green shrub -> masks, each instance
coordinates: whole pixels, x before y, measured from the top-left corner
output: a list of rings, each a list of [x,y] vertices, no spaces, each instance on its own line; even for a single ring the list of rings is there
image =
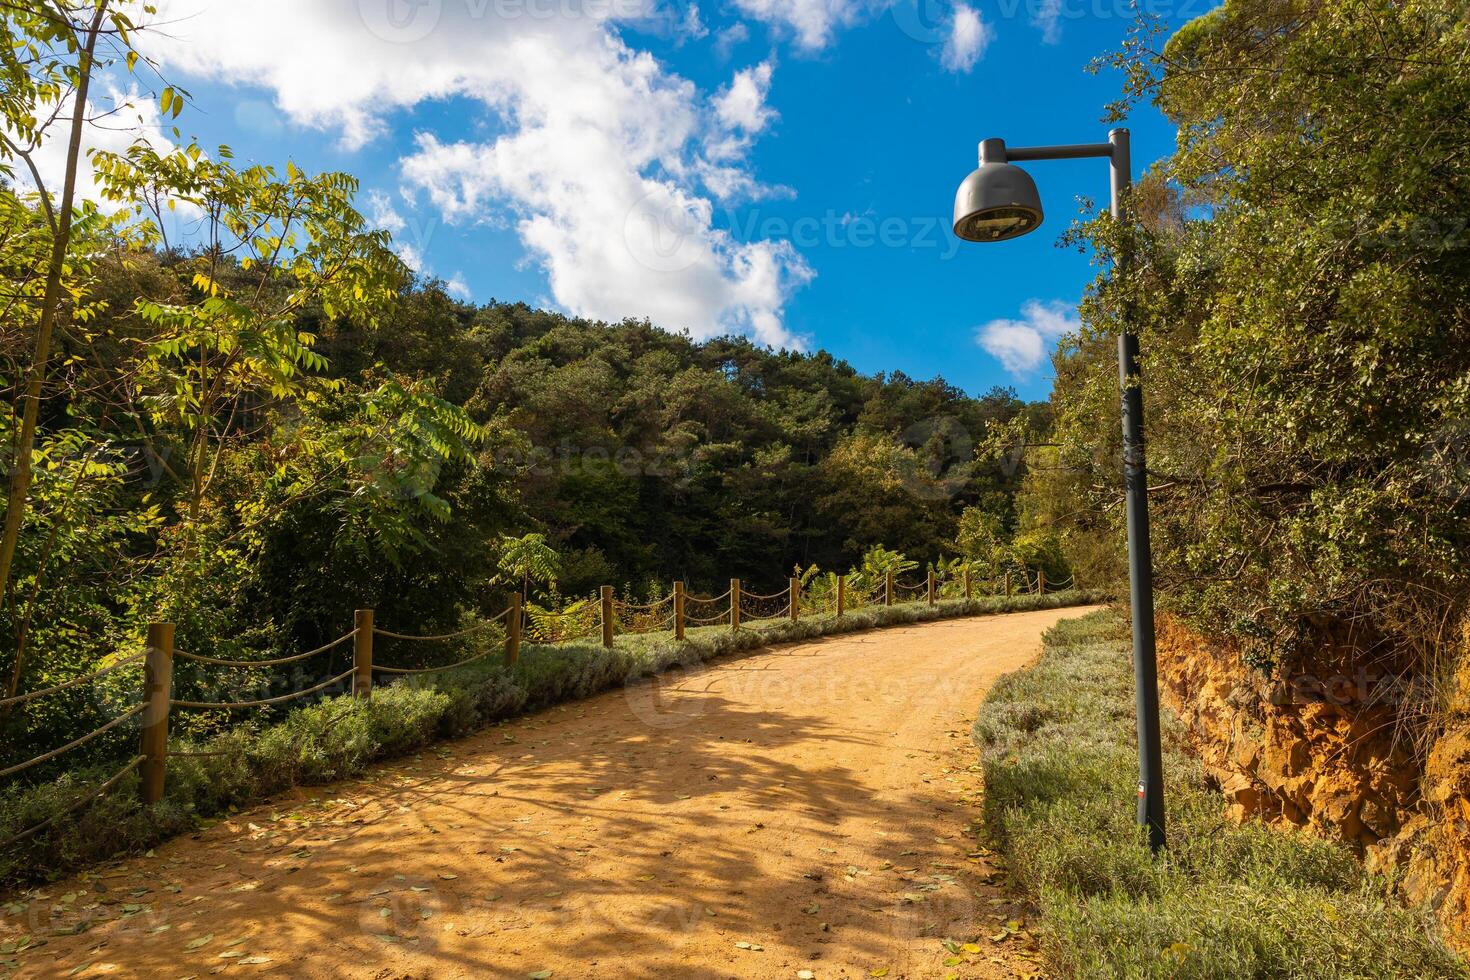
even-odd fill
[[[1383,881],[1366,874],[1345,847],[1303,833],[1226,820],[1223,800],[1209,785],[1172,717],[1164,724],[1169,849],[1157,859],[1151,853],[1133,815],[1137,779],[1132,675],[1117,617],[1103,612],[1060,624],[1047,634],[1044,654],[1035,666],[999,680],[977,716],[973,734],[983,753],[987,820],[1020,886],[1036,898],[1042,915],[1039,934],[1052,966],[1065,977],[1465,977],[1465,968],[1440,940],[1430,912],[1402,908]]]

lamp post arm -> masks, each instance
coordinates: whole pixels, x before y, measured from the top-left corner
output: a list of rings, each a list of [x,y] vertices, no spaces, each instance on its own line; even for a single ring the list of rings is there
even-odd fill
[[[980,164],[999,163],[1115,157],[1118,151],[1116,140],[1106,143],[1074,144],[1030,147],[1007,147],[1003,139],[989,138],[981,142],[979,149]],[[1113,137],[1122,132],[1124,139],[1124,152],[1126,156],[1126,130],[1114,130]]]
[[[1113,157],[1115,149],[1112,143],[1092,143],[1031,147],[1006,148],[1006,154],[1009,162],[1102,158]]]

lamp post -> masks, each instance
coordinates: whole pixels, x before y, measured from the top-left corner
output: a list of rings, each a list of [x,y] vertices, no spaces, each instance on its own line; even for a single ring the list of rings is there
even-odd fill
[[[1150,847],[1157,852],[1165,846],[1165,825],[1151,555],[1138,338],[1124,316],[1124,330],[1118,341],[1128,535],[1139,760],[1138,822],[1147,828]],[[1126,219],[1127,197],[1132,184],[1129,131],[1115,128],[1106,143],[1007,148],[1003,139],[986,139],[979,145],[980,166],[964,180],[956,196],[954,231],[962,240],[992,243],[1018,237],[1038,228],[1045,217],[1035,182],[1015,162],[1093,158],[1108,158],[1111,170],[1111,214],[1117,221]],[[1127,253],[1114,256],[1117,266],[1127,267]]]

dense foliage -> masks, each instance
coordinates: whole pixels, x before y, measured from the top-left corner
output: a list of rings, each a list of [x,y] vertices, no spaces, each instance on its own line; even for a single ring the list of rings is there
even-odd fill
[[[44,0],[31,14],[0,8],[0,68],[6,76],[0,131],[0,430],[9,484],[0,545],[0,698],[63,681],[137,651],[149,621],[175,622],[177,648],[198,655],[250,660],[312,649],[350,629],[354,608],[374,607],[379,623],[410,632],[437,633],[503,611],[512,590],[526,590],[541,613],[611,584],[630,597],[666,592],[675,578],[716,594],[731,576],[774,592],[799,565],[805,578],[854,567],[885,545],[908,570],[963,552],[993,571],[1018,560],[1064,577],[1059,549],[1031,542],[1011,553],[1020,461],[976,462],[974,447],[991,425],[1045,425],[1045,406],[1026,406],[1007,389],[974,399],[943,381],[863,375],[828,354],[768,350],[736,337],[701,341],[642,322],[591,323],[513,303],[462,304],[411,274],[358,209],[353,177],[236,163],[227,147],[133,145],[124,152],[80,154],[74,148],[90,123],[86,88],[100,67],[157,82],[133,45],[138,27],[110,0]],[[8,764],[98,727],[138,693],[84,686],[1,715]],[[284,694],[291,677],[242,670],[222,689],[206,672],[181,664],[175,678],[183,697]],[[58,187],[36,163],[47,140],[74,146]],[[183,114],[188,95],[169,85],[156,94],[165,118]],[[226,720],[188,718],[174,724],[197,734]],[[127,725],[115,731],[118,753],[136,734]],[[100,201],[77,193],[95,183]]]
[[[1132,253],[1129,271],[1103,276],[1085,304],[1086,331],[1057,357],[1056,411],[1061,472],[1033,478],[1029,509],[1063,517],[1070,536],[1103,555],[1118,552],[1119,534],[1114,336],[1125,316],[1143,333],[1157,563],[1167,603],[1207,629],[1239,641],[1254,664],[1290,666],[1329,636],[1396,670],[1429,672],[1443,649],[1444,626],[1463,613],[1470,582],[1470,474],[1470,277],[1465,216],[1470,213],[1470,50],[1463,6],[1440,0],[1387,4],[1339,0],[1306,3],[1230,0],[1159,45],[1159,34],[1145,22],[1113,63],[1128,73],[1130,99],[1150,99],[1179,125],[1178,151],[1155,168],[1132,202],[1142,227],[1129,234],[1102,218],[1077,233],[1104,251]]]

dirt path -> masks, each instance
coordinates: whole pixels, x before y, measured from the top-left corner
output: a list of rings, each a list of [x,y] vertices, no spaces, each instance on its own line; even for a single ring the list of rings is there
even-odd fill
[[[538,714],[378,769],[361,780],[286,797],[99,874],[50,885],[27,913],[35,929],[63,926],[86,914],[109,917],[76,936],[58,935],[20,958],[20,976],[279,976],[321,978],[513,977],[975,977],[1033,975],[1025,933],[994,940],[1018,914],[966,829],[978,818],[979,773],[968,733],[974,710],[993,679],[1030,661],[1045,627],[1084,611],[1071,609],[925,624],[794,645],[681,673]],[[975,945],[946,950],[944,938]]]

